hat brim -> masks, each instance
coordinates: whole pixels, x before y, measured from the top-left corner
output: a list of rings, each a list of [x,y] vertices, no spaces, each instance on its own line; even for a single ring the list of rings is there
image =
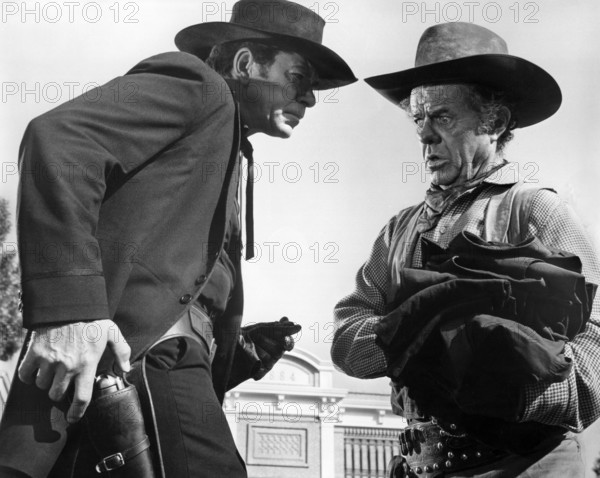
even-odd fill
[[[508,96],[509,101],[514,104],[513,113],[517,128],[529,126],[545,120],[557,111],[562,101],[560,88],[552,76],[540,67],[522,58],[504,54],[482,54],[430,64],[397,72],[365,78],[365,81],[387,99],[397,104],[410,95],[413,88],[424,85],[463,83],[473,83],[504,91]]]
[[[231,41],[258,40],[276,45],[280,48],[298,53],[311,63],[317,72],[319,79],[314,89],[323,90],[349,85],[357,80],[349,66],[339,55],[330,49],[318,43],[306,39],[280,34],[273,33],[225,22],[208,22],[187,27],[178,33],[175,38],[175,44],[182,51],[194,54],[204,60],[208,57],[213,46]]]

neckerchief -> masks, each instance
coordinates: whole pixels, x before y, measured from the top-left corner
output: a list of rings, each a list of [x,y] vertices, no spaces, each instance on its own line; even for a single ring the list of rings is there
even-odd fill
[[[507,163],[503,162],[502,163],[486,171],[482,174],[462,183],[443,189],[439,186],[432,183],[426,192],[423,210],[417,222],[417,232],[423,233],[433,229],[438,223],[444,211],[460,196],[466,192],[478,186],[487,178],[497,170]]]

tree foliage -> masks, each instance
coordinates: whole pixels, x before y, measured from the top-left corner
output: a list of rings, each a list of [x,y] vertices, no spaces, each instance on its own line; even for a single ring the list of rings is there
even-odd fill
[[[10,217],[7,199],[0,198],[0,317],[0,360],[7,360],[21,347],[23,335],[21,315],[19,309],[19,292],[20,276],[18,262],[12,245],[5,242],[11,227]]]

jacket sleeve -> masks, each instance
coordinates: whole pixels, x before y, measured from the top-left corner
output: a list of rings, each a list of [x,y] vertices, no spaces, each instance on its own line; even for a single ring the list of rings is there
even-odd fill
[[[233,107],[229,97],[229,105],[217,91],[226,83],[198,59],[189,54],[174,52],[155,56],[141,62],[129,72],[54,109],[35,119],[28,125],[20,149],[20,176],[18,211],[18,228],[20,263],[22,268],[23,314],[25,327],[30,328],[44,325],[109,318],[100,249],[95,236],[101,204],[111,188],[135,176],[136,171],[148,165],[156,155],[195,128],[210,120],[211,113],[223,107]]]
[[[382,349],[376,345],[376,335],[373,327],[386,312],[387,292],[389,282],[388,261],[394,218],[381,231],[375,241],[369,258],[359,270],[356,276],[355,290],[349,295],[339,301],[334,310],[334,319],[335,329],[331,351],[331,355],[334,365],[348,375],[360,378],[374,378],[384,376],[386,371],[387,365]]]
[[[567,380],[549,385],[544,383],[528,386],[525,390],[525,409],[521,421],[535,421],[551,425],[559,425],[574,431],[581,431],[600,417],[600,329],[600,297],[596,294],[590,318],[584,331],[566,344],[565,355],[572,360],[573,365],[572,370]],[[537,236],[546,246],[567,251],[579,256],[583,265],[583,274],[588,282],[600,284],[600,265],[595,251],[588,239],[580,222],[571,208],[555,194],[549,191],[542,190],[535,195],[529,225],[529,234]]]
[[[256,351],[254,343],[246,337],[241,329],[234,353],[233,362],[226,390],[228,391],[251,378],[255,380],[260,380],[256,376],[261,366],[261,362]]]

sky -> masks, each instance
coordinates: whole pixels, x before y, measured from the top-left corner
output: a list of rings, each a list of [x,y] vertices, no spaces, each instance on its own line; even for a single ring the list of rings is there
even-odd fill
[[[257,135],[252,138],[259,174],[255,190],[255,228],[259,254],[244,266],[246,322],[269,321],[286,316],[304,326],[297,345],[328,361],[333,327],[332,310],[337,301],[352,290],[355,273],[367,257],[372,243],[381,228],[397,211],[420,201],[428,184],[413,126],[401,110],[384,99],[362,81],[338,90],[318,93],[316,106],[309,111],[290,139],[282,140]],[[600,217],[596,203],[600,164],[600,95],[600,35],[597,30],[600,3],[595,0],[549,1],[514,1],[402,2],[397,0],[298,1],[321,15],[327,22],[323,41],[350,64],[358,78],[412,68],[419,36],[430,25],[446,21],[470,21],[494,30],[507,41],[510,53],[533,61],[553,75],[563,90],[563,103],[558,113],[542,123],[516,132],[507,150],[507,158],[517,164],[522,178],[556,189],[578,212],[598,248],[600,241]],[[130,69],[137,62],[156,53],[175,50],[174,35],[189,24],[228,20],[233,1],[81,1],[47,2],[2,2],[0,24],[0,82],[2,87],[0,113],[0,197],[8,198],[14,214],[17,189],[17,152],[24,129],[32,118]],[[338,375],[335,384],[361,391],[386,391],[388,380],[360,381]],[[15,244],[14,232],[2,246],[6,251]]]

